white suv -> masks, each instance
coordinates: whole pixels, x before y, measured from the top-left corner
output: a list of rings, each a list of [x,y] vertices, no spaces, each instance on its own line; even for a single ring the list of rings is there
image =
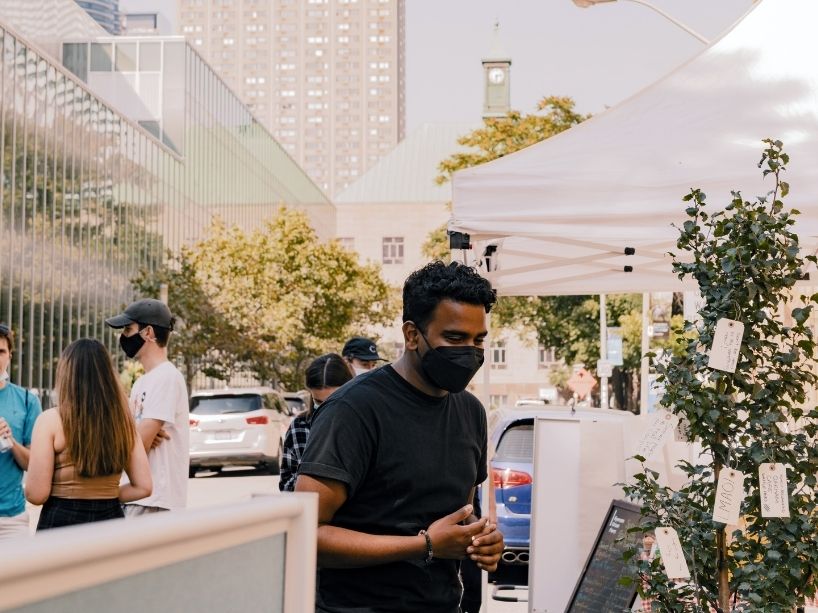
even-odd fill
[[[283,432],[290,419],[290,410],[281,393],[271,388],[264,387],[194,390],[190,400],[190,477],[200,468],[220,470],[222,466],[256,466],[267,470],[272,474],[278,474]]]

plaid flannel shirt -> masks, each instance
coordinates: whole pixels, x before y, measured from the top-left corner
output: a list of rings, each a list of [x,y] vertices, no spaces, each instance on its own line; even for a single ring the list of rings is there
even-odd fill
[[[279,489],[283,491],[294,491],[297,477],[297,473],[300,462],[307,444],[311,422],[310,416],[303,412],[293,419],[286,433],[281,454]]]

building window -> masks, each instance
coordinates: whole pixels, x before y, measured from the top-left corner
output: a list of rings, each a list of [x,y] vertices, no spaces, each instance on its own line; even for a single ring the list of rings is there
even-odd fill
[[[508,405],[508,395],[490,395],[490,408],[494,409],[499,408],[503,406]]]
[[[492,369],[505,369],[507,365],[506,344],[504,340],[499,340],[492,343],[490,348],[491,366]]]
[[[90,70],[93,72],[110,72],[113,67],[113,46],[109,43],[91,43],[90,64]]]
[[[550,368],[556,361],[555,349],[552,347],[547,348],[541,345],[538,348],[538,365],[540,369],[546,368]]]
[[[355,242],[354,237],[338,237],[338,243],[345,249],[351,251],[355,251]]]
[[[402,264],[404,257],[404,237],[384,237],[382,242],[383,258],[383,264]]]

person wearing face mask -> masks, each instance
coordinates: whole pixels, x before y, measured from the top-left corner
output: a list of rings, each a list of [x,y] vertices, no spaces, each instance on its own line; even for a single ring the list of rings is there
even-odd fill
[[[33,429],[36,419],[41,413],[40,401],[34,394],[10,381],[10,373],[12,354],[14,347],[14,333],[7,325],[0,323],[0,538],[30,534],[29,521],[26,511],[24,491],[22,485],[23,472],[28,468]]]
[[[311,423],[323,403],[338,389],[353,378],[353,374],[346,360],[336,354],[332,353],[320,356],[311,362],[306,371],[306,387],[312,398],[312,407],[294,418],[287,431],[282,448],[279,485],[280,491],[294,491],[299,464],[308,440]]]
[[[115,329],[123,329],[118,343],[127,357],[139,361],[146,373],[136,380],[131,390],[129,404],[137,425],[137,430],[147,453],[153,481],[153,491],[151,496],[123,505],[126,517],[161,511],[178,509],[186,507],[189,470],[189,416],[188,393],[183,375],[168,359],[168,342],[175,320],[166,304],[156,299],[143,299],[132,303],[119,315],[106,320],[107,325]]]
[[[342,355],[354,372],[355,376],[367,373],[377,367],[379,361],[386,361],[378,355],[376,344],[370,339],[363,337],[353,337],[345,343],[342,351]]]
[[[487,478],[487,427],[485,410],[477,399],[465,389],[483,363],[483,345],[487,332],[486,317],[497,297],[490,284],[472,268],[456,263],[433,262],[409,276],[403,288],[403,330],[405,351],[399,360],[364,377],[358,377],[331,396],[314,420],[296,484],[296,491],[318,493],[318,563],[316,611],[322,613],[410,612],[458,613],[462,590],[458,574],[459,560],[468,557],[486,572],[495,570],[503,549],[503,536],[487,518],[476,519],[471,505],[476,487]]]

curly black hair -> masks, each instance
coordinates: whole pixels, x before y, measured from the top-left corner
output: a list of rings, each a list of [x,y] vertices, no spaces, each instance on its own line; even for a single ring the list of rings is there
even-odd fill
[[[403,321],[413,321],[419,328],[424,329],[432,317],[433,311],[441,301],[446,299],[474,305],[482,305],[488,314],[496,300],[496,293],[489,281],[482,277],[471,267],[455,262],[447,265],[440,261],[435,261],[412,273],[406,280],[403,290]]]

